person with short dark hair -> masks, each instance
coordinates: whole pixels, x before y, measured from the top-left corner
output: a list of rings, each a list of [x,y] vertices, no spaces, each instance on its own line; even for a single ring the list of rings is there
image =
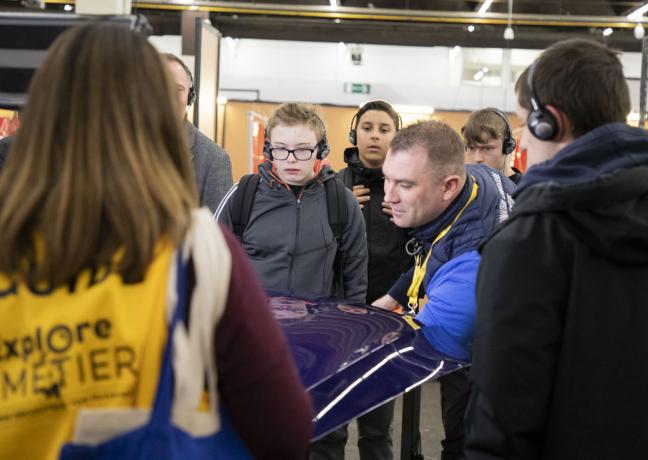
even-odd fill
[[[406,247],[409,253],[415,256],[415,268],[400,278],[387,294],[372,304],[390,310],[401,307],[427,330],[439,351],[458,359],[469,361],[471,356],[475,310],[474,288],[479,261],[478,246],[498,224],[508,217],[514,184],[499,172],[484,165],[464,165],[464,144],[459,134],[446,124],[438,121],[426,121],[411,125],[399,131],[393,139],[383,167],[385,186],[385,201],[390,205],[394,223],[401,228],[413,228],[412,237]],[[446,437],[442,442],[442,460],[458,460],[462,458],[464,441],[463,418],[469,393],[469,386],[465,369],[440,378],[442,416]],[[419,312],[418,305],[424,296],[428,300]]]
[[[471,113],[461,130],[466,148],[466,164],[485,164],[501,172],[516,184],[521,180],[523,173],[511,165],[511,155],[515,152],[516,144],[508,117],[497,108],[489,107]]]
[[[344,151],[344,159],[347,167],[337,173],[341,181],[353,192],[361,207],[366,228],[368,255],[368,276],[367,303],[371,303],[383,295],[387,286],[391,286],[410,265],[410,258],[406,253],[407,230],[399,228],[391,222],[391,211],[384,199],[384,184],[382,168],[391,141],[401,126],[400,116],[390,104],[377,99],[364,104],[353,117],[350,124],[349,139],[352,146]],[[393,460],[392,429],[395,401],[391,401],[357,418],[358,448],[361,460]],[[348,432],[345,425],[311,446],[310,458],[343,459]]]
[[[197,187],[200,206],[207,206],[214,214],[218,205],[233,184],[231,161],[227,152],[201,132],[191,123],[187,119],[187,111],[194,103],[197,95],[192,74],[186,64],[178,57],[170,53],[163,54],[168,64],[169,69],[177,87],[177,96],[180,104],[179,115],[185,126]]]
[[[628,88],[618,53],[597,42],[579,39],[559,42],[547,48],[516,82],[517,115],[527,122],[520,143],[527,150],[530,167],[518,187],[512,215],[483,246],[477,286],[477,313],[472,372],[473,388],[466,416],[466,453],[469,460],[520,459],[626,459],[643,457],[648,449],[648,406],[645,394],[648,370],[642,361],[648,353],[648,308],[648,133],[625,124],[631,106]]]

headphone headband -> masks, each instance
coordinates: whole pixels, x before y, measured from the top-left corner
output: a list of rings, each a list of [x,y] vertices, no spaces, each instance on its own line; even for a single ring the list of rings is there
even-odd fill
[[[529,101],[532,107],[532,111],[537,111],[541,109],[542,105],[539,100],[536,94],[533,82],[533,78],[537,61],[534,61],[530,67],[527,76],[527,84],[529,91]]]
[[[512,134],[512,129],[508,119],[504,113],[498,109],[494,107],[488,107],[483,109],[493,113],[494,113],[498,116],[503,120],[505,124],[506,130],[504,134],[502,152],[505,156],[511,153],[516,149],[517,144]]]

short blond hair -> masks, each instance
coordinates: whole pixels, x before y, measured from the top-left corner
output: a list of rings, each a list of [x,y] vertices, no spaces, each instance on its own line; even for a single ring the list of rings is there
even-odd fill
[[[319,107],[315,105],[306,103],[285,103],[280,106],[270,115],[267,126],[267,134],[269,138],[272,131],[275,127],[280,125],[285,126],[305,125],[315,133],[317,141],[321,141],[325,133],[325,126],[323,120],[320,115]]]

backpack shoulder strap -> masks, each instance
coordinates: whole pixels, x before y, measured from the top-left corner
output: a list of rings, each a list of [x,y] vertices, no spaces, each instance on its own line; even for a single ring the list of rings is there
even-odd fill
[[[351,190],[353,189],[353,182],[354,180],[353,173],[350,168],[346,168],[337,173],[337,176],[341,182],[345,185],[345,187]]]
[[[233,200],[231,217],[232,219],[232,229],[234,234],[241,240],[245,229],[249,221],[258,185],[261,177],[257,174],[249,174],[242,177],[234,194],[231,199]]]
[[[332,178],[324,183],[326,193],[328,217],[330,226],[336,241],[337,247],[334,263],[334,283],[335,295],[340,298],[344,298],[343,268],[345,255],[341,248],[344,231],[348,222],[348,202],[346,196],[346,188],[343,182],[337,178]]]
[[[325,182],[325,185],[329,223],[339,247],[341,245],[343,232],[347,225],[348,202],[346,196],[346,187],[339,179],[334,178]]]

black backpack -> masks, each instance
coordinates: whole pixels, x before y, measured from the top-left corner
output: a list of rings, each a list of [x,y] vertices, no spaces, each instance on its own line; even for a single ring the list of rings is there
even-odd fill
[[[334,261],[334,291],[339,298],[344,298],[343,270],[345,255],[341,249],[343,234],[348,222],[348,204],[346,196],[346,187],[338,178],[333,178],[324,182],[327,204],[328,220],[337,245],[336,255]],[[258,186],[261,179],[258,174],[249,174],[242,177],[235,192],[231,197],[232,201],[231,214],[233,232],[241,242],[245,229],[248,225]]]

